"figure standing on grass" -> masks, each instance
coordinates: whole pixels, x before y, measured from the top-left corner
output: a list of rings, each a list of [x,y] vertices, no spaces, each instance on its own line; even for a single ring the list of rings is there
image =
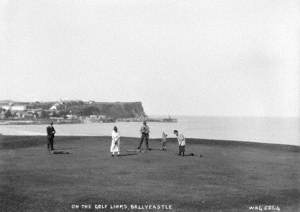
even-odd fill
[[[51,122],[49,126],[46,128],[47,134],[47,147],[48,151],[53,151],[54,149],[53,145],[54,143],[54,137],[56,132],[53,126],[53,122]]]
[[[185,144],[186,146],[185,138],[183,134],[179,134],[178,131],[179,130],[175,130],[173,131],[177,138],[179,146],[179,154],[177,155],[181,155],[181,152],[183,157],[185,154]]]
[[[164,151],[168,150],[166,149],[167,135],[163,130],[161,142],[162,146],[161,150]]]
[[[120,136],[118,132],[118,129],[115,125],[112,132],[112,139],[111,144],[110,151],[112,155],[112,157],[114,157],[114,153],[115,155],[116,151],[119,157],[120,151]]]
[[[144,140],[145,140],[146,148],[148,150],[152,150],[149,147],[148,140],[149,142],[149,136],[150,130],[149,126],[148,126],[146,121],[144,121],[142,126],[140,130],[141,134],[141,138],[140,143],[137,149],[140,150],[141,150],[141,147]]]

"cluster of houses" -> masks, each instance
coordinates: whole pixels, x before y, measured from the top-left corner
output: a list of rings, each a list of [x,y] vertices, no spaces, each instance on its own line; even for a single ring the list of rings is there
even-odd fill
[[[25,104],[18,104],[12,103],[4,104],[0,105],[0,120],[20,120],[18,121],[27,120],[33,120],[31,121],[40,120],[47,120],[51,119],[57,123],[78,123],[101,122],[114,122],[115,120],[108,118],[104,115],[91,115],[87,117],[80,116],[70,113],[72,112],[62,114],[58,107],[63,103],[58,102],[51,105],[49,109],[36,108],[32,108]]]
[[[27,120],[51,118],[56,119],[63,118],[74,119],[78,118],[75,116],[70,114],[65,117],[59,117],[58,115],[58,111],[54,106],[54,104],[52,107],[48,109],[36,108],[30,108],[30,109],[25,105],[9,103],[10,104],[2,105],[0,107],[0,119],[17,119],[15,120],[23,119]]]
[[[17,105],[10,104],[6,105],[2,105],[1,108],[0,119],[13,119],[11,118],[17,119],[21,119],[36,118],[37,116],[37,115],[36,111],[27,111],[27,109],[26,105]]]

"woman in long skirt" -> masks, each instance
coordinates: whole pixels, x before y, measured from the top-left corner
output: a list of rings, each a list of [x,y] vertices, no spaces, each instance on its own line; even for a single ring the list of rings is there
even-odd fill
[[[112,155],[113,158],[114,156],[114,155],[117,151],[118,157],[120,153],[120,135],[119,135],[117,127],[116,126],[113,128],[112,135],[112,139],[111,144],[110,151]]]

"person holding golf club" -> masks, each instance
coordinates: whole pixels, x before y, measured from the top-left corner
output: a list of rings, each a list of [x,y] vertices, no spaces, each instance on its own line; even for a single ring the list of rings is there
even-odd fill
[[[54,139],[56,131],[55,130],[53,126],[53,122],[51,121],[50,125],[46,128],[47,134],[47,148],[49,152],[54,150],[54,146],[53,148],[54,143]]]
[[[120,151],[120,136],[118,132],[118,129],[115,125],[112,132],[112,139],[111,144],[110,151],[112,155],[112,157],[114,157],[114,153],[115,155],[116,151],[119,157]]]
[[[148,126],[146,121],[143,121],[143,124],[140,130],[141,134],[141,139],[139,145],[137,149],[140,151],[141,151],[141,147],[144,140],[145,140],[146,148],[146,149],[150,151],[151,149],[150,150],[149,145],[148,143],[150,130],[149,126]]]
[[[185,144],[186,146],[185,138],[183,134],[179,134],[178,130],[174,130],[173,132],[177,138],[179,146],[179,152],[178,154],[180,157],[181,153],[183,157],[185,154]]]

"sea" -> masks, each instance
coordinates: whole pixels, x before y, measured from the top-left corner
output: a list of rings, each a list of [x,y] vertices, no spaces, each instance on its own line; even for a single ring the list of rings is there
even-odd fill
[[[150,128],[150,138],[160,138],[163,131],[167,133],[169,137],[174,137],[173,130],[176,129],[187,138],[215,139],[226,140],[248,141],[252,142],[271,143],[295,145],[300,146],[300,118],[262,117],[215,117],[181,116],[177,116],[178,122],[174,123],[160,122],[149,122],[148,124]],[[121,136],[132,137],[139,137],[140,135],[139,130],[142,122],[116,122],[114,123],[96,123],[74,124],[63,124],[55,125],[56,133],[57,136],[62,135],[99,136],[110,136],[114,126],[118,127]],[[46,131],[46,125],[0,125],[0,134],[7,135],[45,135]]]

